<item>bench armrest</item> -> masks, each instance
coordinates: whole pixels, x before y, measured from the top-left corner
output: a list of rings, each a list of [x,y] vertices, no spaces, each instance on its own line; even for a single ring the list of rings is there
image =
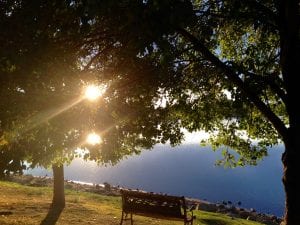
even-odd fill
[[[193,219],[196,219],[196,217],[193,213],[194,208],[195,210],[194,206],[192,206],[188,208],[186,212],[187,212],[187,216],[188,216]]]

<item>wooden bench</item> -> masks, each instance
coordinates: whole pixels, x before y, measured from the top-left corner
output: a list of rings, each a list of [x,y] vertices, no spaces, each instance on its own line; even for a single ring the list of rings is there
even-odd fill
[[[134,214],[144,216],[157,218],[183,221],[185,225],[192,225],[194,217],[192,211],[187,209],[186,201],[184,197],[173,196],[167,195],[157,194],[145,192],[129,190],[121,190],[122,202],[122,216],[121,220],[120,225],[122,224],[124,220],[130,220],[132,225],[133,225],[133,220],[132,215]],[[130,216],[128,219],[128,214]]]

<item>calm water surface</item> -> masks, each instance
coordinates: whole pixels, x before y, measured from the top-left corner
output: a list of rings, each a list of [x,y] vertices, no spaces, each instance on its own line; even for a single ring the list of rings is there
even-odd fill
[[[214,202],[230,201],[236,204],[239,200],[244,208],[253,208],[260,212],[273,214],[279,216],[283,216],[284,200],[284,193],[281,181],[282,171],[282,167],[280,159],[283,149],[282,147],[275,147],[270,150],[268,156],[256,166],[231,169],[220,167],[214,165],[216,159],[221,159],[221,155],[220,151],[214,152],[209,148],[193,144],[187,144],[174,148],[167,146],[157,146],[151,151],[143,151],[141,155],[137,156],[131,156],[114,166],[98,166],[93,162],[86,162],[80,159],[74,160],[70,165],[65,167],[65,178],[69,180],[73,180],[100,184],[106,182],[124,187],[156,192],[161,192],[174,195],[182,195],[189,197],[203,199]],[[51,172],[38,168],[27,172],[34,175],[43,176],[47,175],[51,177]]]

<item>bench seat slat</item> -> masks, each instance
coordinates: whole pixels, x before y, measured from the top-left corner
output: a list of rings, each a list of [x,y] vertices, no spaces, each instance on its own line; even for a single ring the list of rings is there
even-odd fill
[[[148,213],[141,213],[137,212],[133,214],[137,215],[142,216],[155,218],[160,219],[172,220],[176,221],[180,221],[184,220],[184,216],[179,217],[175,217],[161,214],[150,213],[146,212]]]

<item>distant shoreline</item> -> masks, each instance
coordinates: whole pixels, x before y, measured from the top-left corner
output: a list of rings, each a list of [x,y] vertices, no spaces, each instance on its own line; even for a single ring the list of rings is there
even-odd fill
[[[273,147],[268,157],[264,158],[257,166],[250,166],[240,167],[233,169],[227,169],[221,166],[214,166],[215,160],[223,158],[220,151],[214,152],[208,147],[203,148],[198,145],[193,145],[189,144],[172,148],[169,146],[156,146],[152,151],[143,151],[140,155],[130,156],[113,166],[110,165],[106,166],[98,165],[96,162],[79,159],[75,159],[68,165],[64,167],[65,179],[89,182],[97,184],[107,182],[116,186],[118,185],[128,187],[135,189],[137,188],[151,192],[162,192],[174,195],[182,195],[193,198],[203,199],[212,202],[219,203],[230,200],[235,205],[240,201],[243,208],[256,209],[257,211],[282,217],[284,213],[284,192],[281,179],[282,173],[282,164],[280,160],[283,149],[280,147]],[[23,172],[25,173],[40,176],[48,175],[52,177],[52,172],[40,167]]]

